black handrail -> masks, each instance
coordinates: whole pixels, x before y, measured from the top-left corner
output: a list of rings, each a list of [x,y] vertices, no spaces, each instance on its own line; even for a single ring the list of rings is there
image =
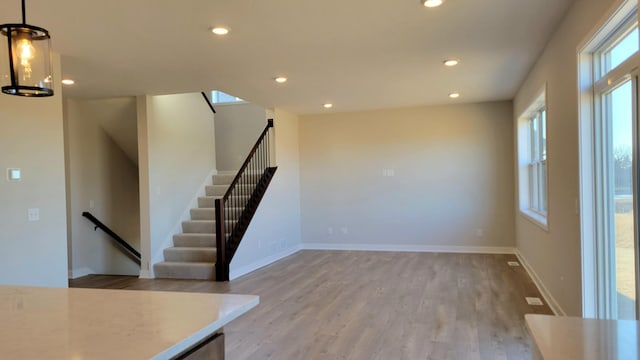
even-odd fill
[[[211,100],[208,97],[205,93],[206,92],[201,92],[201,93],[205,100],[208,105],[214,114],[216,114],[216,111],[212,104]]]
[[[240,179],[248,167],[249,164],[257,150],[260,146],[263,140],[267,136],[269,129],[273,127],[273,119],[269,119],[266,127],[261,134],[257,141],[254,145],[246,159],[226,192],[223,197],[224,201],[228,199],[238,183]]]
[[[277,168],[270,166],[270,142],[269,135],[270,129],[274,127],[272,119],[268,119],[267,125],[250,151],[246,159],[227,190],[221,198],[215,200],[217,261],[216,266],[216,281],[229,281],[229,265],[248,226]]]
[[[88,219],[95,224],[94,231],[99,228],[109,235],[121,246],[128,251],[131,256],[133,256],[135,261],[140,265],[141,263],[141,254],[122,238],[118,235],[89,212],[83,212],[82,216]]]

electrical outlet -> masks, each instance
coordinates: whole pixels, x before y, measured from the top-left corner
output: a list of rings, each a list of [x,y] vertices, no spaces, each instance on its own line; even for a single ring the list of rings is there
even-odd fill
[[[31,208],[29,209],[28,210],[28,221],[31,222],[40,221],[39,208]]]

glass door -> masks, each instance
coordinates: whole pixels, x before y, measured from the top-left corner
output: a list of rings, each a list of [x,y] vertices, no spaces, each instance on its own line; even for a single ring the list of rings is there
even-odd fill
[[[603,112],[602,123],[603,176],[602,187],[604,209],[602,222],[604,229],[604,256],[609,268],[605,279],[609,293],[607,297],[611,303],[609,307],[610,317],[621,319],[637,319],[637,273],[636,268],[637,246],[637,233],[635,207],[637,190],[634,185],[635,137],[636,92],[637,76],[626,80],[601,95]]]

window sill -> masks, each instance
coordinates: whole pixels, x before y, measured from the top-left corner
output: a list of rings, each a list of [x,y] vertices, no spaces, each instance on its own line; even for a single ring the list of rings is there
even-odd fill
[[[547,223],[547,217],[532,211],[520,209],[520,213],[524,218],[532,223],[537,226],[548,232],[549,231]]]

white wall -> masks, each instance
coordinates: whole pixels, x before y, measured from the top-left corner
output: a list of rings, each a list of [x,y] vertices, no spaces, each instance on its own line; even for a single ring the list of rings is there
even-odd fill
[[[52,98],[22,98],[0,94],[0,230],[0,243],[2,247],[0,254],[0,284],[61,287],[67,287],[67,247],[63,129],[63,118],[62,91],[57,81]],[[19,182],[7,182],[6,168],[22,168],[23,179]],[[27,208],[40,208],[40,222],[27,222]],[[60,58],[56,55],[54,59],[54,74],[60,74]]]
[[[215,123],[216,137],[216,163],[219,171],[224,171],[239,170],[246,158],[249,152],[264,129],[266,125],[266,120],[265,109],[257,105],[246,103],[240,103],[238,104],[232,104],[216,105]]]
[[[551,296],[561,312],[576,316],[581,316],[581,270],[580,221],[576,208],[576,202],[579,196],[578,126],[577,59],[576,48],[612,4],[613,0],[577,0],[573,5],[521,87],[514,101],[514,133],[516,129],[517,118],[526,108],[546,82],[547,88],[548,199],[548,231],[543,230],[521,216],[515,205],[517,247]]]
[[[302,194],[302,242],[312,247],[402,250],[439,250],[510,251],[514,245],[514,219],[512,107],[510,102],[487,103],[383,110],[302,116],[300,123],[300,151]],[[395,176],[383,176],[385,170],[392,170]]]
[[[141,214],[142,277],[152,276],[151,270],[153,263],[162,260],[162,249],[172,245],[172,235],[181,231],[180,224],[185,217],[195,198],[203,189],[203,185],[216,166],[215,153],[213,114],[200,93],[175,95],[147,96],[139,100],[138,120]]]
[[[112,238],[101,230],[94,231],[94,224],[80,215],[85,211],[90,212],[124,239],[136,249],[140,249],[140,227],[138,181],[138,168],[134,162],[137,158],[136,99],[131,97],[93,100],[67,99],[65,103],[65,147],[67,155],[68,209],[68,219],[70,226],[68,237],[71,245],[70,266],[71,276],[76,277],[94,273],[99,274],[116,274],[135,275],[139,274],[140,268],[133,260],[123,253]],[[119,138],[134,138],[133,143],[126,141],[129,154],[121,147],[123,141],[118,142],[112,137],[113,131],[108,132],[105,128],[111,129],[130,129]],[[130,153],[136,153],[135,159]]]
[[[280,258],[298,250],[301,241],[300,182],[299,123],[298,116],[276,108],[274,115],[276,165],[278,169],[267,191],[264,196],[256,213],[230,265],[230,274],[232,279],[270,263]]]

